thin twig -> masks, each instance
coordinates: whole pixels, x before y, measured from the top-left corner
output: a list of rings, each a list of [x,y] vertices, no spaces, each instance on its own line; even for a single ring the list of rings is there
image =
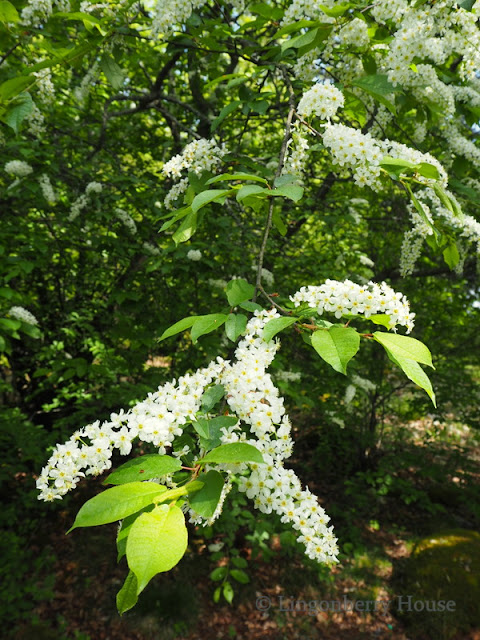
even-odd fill
[[[261,284],[257,285],[259,290],[266,299],[276,308],[284,315],[291,315],[291,312],[284,308],[274,301],[272,297],[268,294],[266,292],[262,286]]]

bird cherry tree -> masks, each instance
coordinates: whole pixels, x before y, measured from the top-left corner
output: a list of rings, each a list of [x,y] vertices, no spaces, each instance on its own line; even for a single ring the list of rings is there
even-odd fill
[[[128,255],[120,286],[147,265],[151,273],[160,272],[170,296],[185,302],[179,285],[167,285],[182,257],[195,266],[211,251],[212,269],[222,261],[221,278],[204,279],[202,298],[207,314],[188,304],[160,336],[161,343],[189,330],[192,344],[221,328],[231,346],[227,359],[219,356],[163,385],[136,404],[76,430],[64,444],[58,444],[36,482],[41,500],[57,501],[86,477],[112,469],[112,453],[130,454],[134,440],[149,444],[153,453],[130,459],[103,481],[112,486],[85,503],[71,529],[120,522],[117,539],[119,558],[126,556],[129,572],[116,600],[120,614],[133,607],[149,580],[179,563],[188,545],[186,521],[199,525],[214,524],[232,490],[243,492],[265,515],[274,512],[293,527],[308,557],[324,564],[338,561],[338,544],[327,514],[286,463],[292,452],[291,425],[284,402],[268,370],[280,346],[278,335],[287,330],[343,376],[352,358],[362,359],[362,344],[372,344],[435,402],[435,394],[422,364],[433,368],[430,350],[415,337],[415,317],[405,296],[375,276],[374,264],[367,254],[368,218],[359,212],[373,211],[403,237],[396,260],[404,277],[412,274],[424,254],[460,273],[466,258],[479,250],[480,224],[472,214],[479,198],[477,122],[480,111],[480,2],[467,0],[284,1],[164,0],[93,3],[73,0],[0,2],[1,33],[5,52],[0,61],[0,113],[5,158],[4,177],[8,197],[45,226],[45,243],[59,246],[59,260],[69,259],[91,288],[92,299],[103,305],[96,282],[83,272],[88,250],[106,279]],[[359,242],[355,260],[372,270],[371,277],[335,278],[336,253],[346,210],[355,223],[345,243]],[[301,267],[290,250],[304,231],[325,241],[323,268]],[[31,332],[38,319],[17,304],[6,309],[2,332],[5,349],[20,329]],[[283,266],[275,270],[273,257],[284,251]],[[228,258],[243,269],[228,275]],[[72,284],[62,302],[75,300]],[[290,261],[296,276],[284,277]]]

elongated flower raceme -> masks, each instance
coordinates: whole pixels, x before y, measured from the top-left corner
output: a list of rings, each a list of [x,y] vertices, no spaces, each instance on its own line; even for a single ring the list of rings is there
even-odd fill
[[[390,320],[390,328],[394,328],[398,325],[407,327],[407,334],[413,329],[415,314],[410,312],[409,303],[404,295],[395,291],[384,282],[380,284],[370,282],[364,286],[356,284],[349,280],[342,282],[328,279],[323,285],[303,287],[291,298],[296,307],[305,302],[315,309],[319,315],[325,313],[333,313],[337,319],[343,316],[363,314],[367,318],[376,314],[386,314]]]
[[[300,534],[298,540],[304,544],[309,557],[320,562],[336,562],[338,547],[328,517],[315,496],[308,489],[302,489],[301,482],[292,470],[284,468],[284,461],[290,457],[293,449],[290,421],[285,411],[284,402],[267,371],[279,347],[278,341],[263,339],[264,325],[280,315],[274,310],[256,312],[247,325],[232,362],[218,358],[206,367],[164,385],[128,411],[110,415],[110,419],[102,424],[98,421],[78,431],[64,444],[58,446],[37,481],[37,487],[40,491],[39,499],[50,501],[61,498],[86,475],[97,475],[110,468],[112,453],[115,448],[123,455],[129,455],[135,438],[155,446],[163,455],[201,409],[203,392],[213,383],[223,385],[229,410],[240,419],[236,425],[222,428],[221,444],[244,442],[255,446],[262,454],[265,463],[220,464],[215,468],[226,473],[227,477],[217,509],[210,519],[204,519],[190,508],[190,521],[199,524],[210,524],[220,515],[223,503],[232,486],[232,479],[236,474],[239,489],[254,501],[254,506],[264,513],[277,513],[284,522],[290,522]],[[291,298],[297,306],[305,302],[316,307],[318,312],[331,311],[338,317],[343,314],[362,313],[367,316],[380,311],[392,318],[392,326],[398,324],[412,328],[413,316],[403,295],[395,292],[384,283],[362,287],[350,281],[340,282],[329,280],[319,287],[304,287]],[[164,477],[163,482],[171,484],[171,480]]]

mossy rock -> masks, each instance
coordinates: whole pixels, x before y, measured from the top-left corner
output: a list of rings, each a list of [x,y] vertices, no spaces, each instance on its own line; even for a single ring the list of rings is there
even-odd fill
[[[417,542],[410,557],[395,569],[393,578],[397,594],[394,603],[393,611],[407,628],[409,637],[413,640],[448,640],[457,634],[480,626],[480,534],[474,531],[461,529],[454,529],[433,534]]]

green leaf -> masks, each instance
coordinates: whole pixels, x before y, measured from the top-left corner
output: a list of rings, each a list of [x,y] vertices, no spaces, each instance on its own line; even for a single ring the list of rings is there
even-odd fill
[[[163,340],[179,333],[193,326],[195,322],[200,316],[190,316],[179,321],[165,330],[158,340],[159,342]]]
[[[287,228],[279,212],[275,210],[274,209],[272,216],[272,223],[282,236],[285,236],[287,232]]]
[[[387,349],[396,359],[403,358],[411,359],[417,362],[425,364],[433,368],[433,365],[430,352],[426,345],[416,339],[397,334],[381,332],[375,332],[373,335],[374,339]]]
[[[211,572],[209,578],[213,581],[219,581],[223,579],[227,574],[227,569],[226,565],[221,567],[217,567]]]
[[[0,327],[3,327],[5,330],[10,331],[15,331],[19,329],[22,325],[22,323],[20,320],[11,318],[0,318]]]
[[[236,342],[239,336],[243,334],[245,330],[247,322],[247,317],[242,314],[235,314],[231,313],[228,317],[225,324],[225,331],[227,336],[232,342]]]
[[[457,247],[455,243],[450,243],[443,252],[443,256],[446,263],[450,269],[454,269],[457,264],[458,264],[460,260],[460,256]]]
[[[148,583],[156,574],[170,570],[180,561],[186,551],[188,539],[184,515],[180,508],[175,505],[161,505],[149,513],[144,513],[140,515],[132,526],[127,542],[127,561],[130,569],[135,575],[138,581],[137,590],[137,595],[145,588]]]
[[[5,101],[21,93],[25,89],[35,84],[36,80],[35,76],[31,75],[27,76],[21,76],[10,79],[4,82],[0,86],[0,100]]]
[[[194,344],[197,342],[198,338],[213,331],[222,325],[227,319],[229,315],[223,314],[209,314],[207,315],[198,317],[192,327],[191,332],[192,340]]]
[[[401,182],[404,186],[409,194],[412,201],[417,211],[420,215],[422,219],[434,232],[436,237],[438,234],[438,230],[434,226],[427,216],[422,204],[420,202],[416,197],[408,184],[404,182]]]
[[[340,3],[334,6],[323,5],[319,5],[322,10],[327,16],[336,18],[342,16],[352,7],[352,3]]]
[[[210,411],[220,399],[224,397],[225,393],[225,389],[222,385],[218,384],[211,387],[205,391],[202,397],[202,411],[206,412]]]
[[[386,349],[389,359],[402,369],[406,376],[421,388],[425,390],[431,399],[434,406],[436,407],[436,401],[431,382],[427,375],[420,365],[415,360],[401,356],[396,356],[388,349]]]
[[[250,581],[248,576],[243,570],[237,569],[231,569],[230,572],[230,576],[238,582],[242,584],[246,584]]]
[[[0,22],[7,23],[14,23],[19,21],[19,15],[15,7],[11,3],[6,0],[2,0],[0,3]]]
[[[103,484],[111,484],[118,485],[140,480],[141,481],[149,480],[153,478],[159,478],[165,475],[173,473],[181,468],[181,462],[176,458],[166,455],[149,454],[130,460],[121,466],[104,480]]]
[[[230,604],[232,603],[234,595],[234,591],[233,588],[229,582],[225,582],[223,586],[223,594],[226,601]]]
[[[416,173],[417,173],[429,179],[440,180],[440,174],[437,167],[429,163],[423,162],[416,165]]]
[[[380,103],[387,107],[391,113],[396,114],[396,106],[389,100],[385,96],[395,92],[395,87],[388,79],[387,75],[383,74],[375,74],[373,75],[367,75],[352,82],[352,85],[359,87],[375,98]]]
[[[440,184],[436,183],[433,186],[433,187],[436,194],[439,198],[442,204],[453,214],[463,220],[464,215],[462,211],[454,199],[449,197],[447,193]]]
[[[250,301],[245,301],[241,303],[238,306],[243,309],[250,312],[258,311],[262,310],[262,306],[258,304]]]
[[[191,204],[192,211],[195,213],[200,209],[206,205],[212,202],[221,201],[223,202],[228,194],[232,193],[232,190],[228,189],[223,189],[219,190],[207,190],[200,193],[195,197]]]
[[[201,441],[201,445],[205,450],[209,450],[220,445],[222,432],[222,428],[227,428],[234,425],[238,422],[238,418],[233,416],[218,416],[218,417],[210,419],[201,418],[192,424],[195,430],[199,434]]]
[[[232,564],[236,567],[242,569],[247,567],[248,563],[246,559],[242,557],[238,556],[233,556],[231,559]]]
[[[190,211],[187,215],[182,223],[175,232],[172,237],[176,245],[188,241],[194,234],[196,232],[198,220],[196,211]]]
[[[388,79],[387,74],[376,74],[365,76],[354,81],[352,84],[365,90],[370,93],[384,96],[395,92],[396,88]]]
[[[166,487],[153,482],[134,482],[127,484],[121,485],[108,489],[95,496],[84,504],[78,513],[74,523],[67,533],[78,527],[87,527],[100,525],[118,521],[140,510],[153,502],[154,498],[167,490]]]
[[[222,109],[217,117],[212,121],[211,126],[211,133],[214,133],[221,123],[232,113],[242,105],[242,101],[237,100],[232,102],[227,105]]]
[[[242,180],[246,180],[260,182],[268,186],[268,181],[264,178],[252,174],[242,173],[225,173],[214,177],[208,180],[205,184],[208,185],[216,183],[220,181],[225,181],[236,180],[234,181]]]
[[[118,593],[116,598],[117,608],[120,615],[121,615],[135,606],[138,600],[137,591],[138,588],[136,575],[130,570],[121,589]]]
[[[102,57],[100,62],[100,66],[107,79],[113,88],[117,90],[121,88],[124,83],[125,79],[125,74],[117,63],[111,55],[105,53]]]
[[[209,452],[204,458],[197,460],[197,464],[210,464],[214,463],[221,464],[238,464],[244,462],[264,463],[263,457],[259,450],[250,444],[237,442],[237,443],[226,444],[218,447]]]
[[[230,306],[234,307],[252,298],[255,292],[255,287],[247,282],[246,280],[240,278],[232,280],[227,284],[226,291],[227,299]]]
[[[385,327],[389,330],[392,325],[392,319],[389,315],[385,314],[374,314],[370,316],[367,319],[378,325],[386,326]]]
[[[303,196],[304,188],[299,185],[295,184],[286,184],[270,191],[269,191],[268,195],[273,196],[283,196],[288,198],[294,201],[294,202],[298,202]]]
[[[4,122],[9,126],[18,134],[22,122],[31,112],[33,108],[33,102],[29,93],[22,93],[9,103],[7,111],[3,118]]]
[[[217,471],[211,470],[207,473],[199,476],[199,480],[203,481],[204,485],[200,490],[191,497],[189,501],[192,508],[197,514],[207,519],[211,518],[215,512],[217,506],[225,483],[223,476]]]
[[[311,337],[311,343],[313,347],[321,357],[337,371],[346,375],[346,368],[348,363],[358,351],[360,343],[360,337],[355,329],[348,327],[343,327],[333,326],[327,330],[319,330],[314,332]]]
[[[290,326],[300,319],[297,317],[278,317],[280,318],[275,318],[267,322],[263,330],[262,335],[264,341],[268,342],[278,333],[284,329]]]
[[[236,195],[236,201],[240,202],[248,197],[257,195],[261,194],[265,197],[268,190],[263,187],[256,185],[243,185],[238,191]]]

